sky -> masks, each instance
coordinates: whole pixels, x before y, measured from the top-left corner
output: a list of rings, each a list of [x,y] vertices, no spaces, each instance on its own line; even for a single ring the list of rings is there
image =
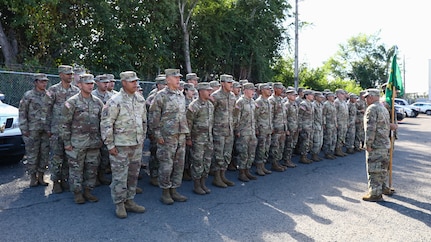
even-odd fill
[[[305,63],[314,68],[321,67],[323,62],[327,60],[339,50],[339,45],[347,43],[348,39],[362,33],[368,35],[378,34],[381,43],[387,47],[398,46],[398,63],[403,73],[403,58],[405,62],[405,81],[406,93],[418,92],[422,94],[429,91],[429,59],[431,59],[431,33],[429,32],[431,23],[431,2],[424,0],[373,0],[299,0],[298,6],[299,20],[314,24],[299,31],[299,63]],[[292,0],[293,6],[295,2]]]

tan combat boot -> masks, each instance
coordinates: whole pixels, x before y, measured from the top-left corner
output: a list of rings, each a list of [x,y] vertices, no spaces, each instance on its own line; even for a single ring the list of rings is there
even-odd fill
[[[272,174],[272,171],[266,169],[265,164],[264,162],[262,165],[262,169],[265,174]]]
[[[122,202],[117,204],[116,205],[116,215],[117,217],[122,219],[127,217],[127,213],[125,208],[125,204]]]
[[[335,151],[334,155],[336,156],[343,157],[345,156],[341,149],[342,148],[336,148]]]
[[[257,180],[257,177],[252,175],[253,174],[251,174],[249,169],[245,169],[245,175],[251,180]]]
[[[384,187],[382,190],[382,192],[384,195],[391,196],[395,193],[395,190],[388,187]]]
[[[239,180],[244,182],[248,182],[250,181],[248,177],[247,177],[245,173],[245,169],[239,169],[239,174],[238,178]]]
[[[47,184],[44,180],[44,172],[38,172],[37,176],[38,180],[38,183],[43,186],[48,186],[48,182]]]
[[[150,184],[154,186],[159,187],[158,177],[157,179],[157,177],[151,177],[150,180]]]
[[[213,185],[218,187],[225,188],[227,187],[227,184],[224,183],[221,178],[221,172],[219,169],[218,171],[214,171],[214,177],[212,183]]]
[[[271,170],[279,172],[281,172],[286,171],[277,163],[279,162],[273,162],[271,168]]]
[[[103,171],[101,170],[98,171],[97,180],[98,180],[100,184],[104,185],[108,185],[112,182],[106,178]]]
[[[264,163],[257,163],[256,166],[256,174],[260,176],[265,176],[266,174],[263,170]]]
[[[124,204],[125,210],[129,212],[140,213],[144,213],[145,211],[145,207],[139,205],[134,202],[134,200],[126,200],[126,202]]]
[[[167,205],[171,205],[175,202],[174,201],[171,197],[169,189],[163,189],[162,192],[161,202]]]
[[[290,160],[287,160],[286,162],[286,166],[290,168],[294,168],[298,166]]]
[[[85,202],[85,200],[81,191],[75,191],[74,194],[74,202],[77,204],[84,204]]]
[[[225,177],[226,170],[221,170],[220,173],[221,180],[228,186],[234,186],[235,184],[235,183],[229,180]]]
[[[63,190],[59,181],[54,181],[53,184],[53,188],[52,192],[56,194],[64,192],[63,191]]]
[[[201,185],[201,183],[200,179],[194,179],[194,185],[193,192],[200,195],[204,195],[207,193],[202,189]]]
[[[300,163],[307,164],[311,164],[312,162],[312,161],[308,159],[306,155],[301,155],[301,157],[299,161]]]
[[[176,191],[176,188],[170,188],[170,194],[172,199],[177,202],[183,202],[187,201],[187,197],[182,195]]]
[[[36,174],[37,173],[34,173],[30,174],[30,187],[34,187],[38,186],[38,180]]]
[[[381,194],[379,195],[372,195],[368,193],[369,194],[367,194],[361,198],[365,201],[374,202],[383,201],[382,195]]]
[[[353,148],[348,148],[346,152],[348,153],[346,154],[354,154],[355,152]]]
[[[334,160],[332,159],[334,159],[331,154],[327,153],[326,153],[324,157],[326,159]]]
[[[311,160],[317,162],[321,161],[321,160],[318,156],[317,154],[312,154],[312,156]]]
[[[206,188],[205,182],[206,184],[206,179],[207,178],[203,177],[200,179],[201,187],[205,192],[207,194],[208,194],[212,191],[207,187]]]
[[[98,202],[99,199],[95,196],[91,194],[91,189],[88,187],[87,186],[84,190],[84,192],[83,196],[87,201],[94,202]]]
[[[136,187],[136,191],[135,189],[136,194],[142,194],[143,192],[142,188],[138,187]]]

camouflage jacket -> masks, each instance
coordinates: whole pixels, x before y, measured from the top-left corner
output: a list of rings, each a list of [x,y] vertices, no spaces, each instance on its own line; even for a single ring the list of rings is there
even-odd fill
[[[100,99],[93,95],[88,98],[84,98],[80,92],[70,98],[65,102],[62,110],[60,134],[64,142],[64,146],[72,146],[78,148],[99,148],[102,146],[102,142],[100,128],[100,121],[103,103]]]
[[[312,102],[311,102],[308,100],[304,100],[300,103],[299,108],[298,116],[299,122],[299,129],[302,130],[312,130],[313,126],[314,118],[314,111]]]
[[[186,116],[185,107],[185,101],[183,93],[177,90],[172,90],[166,87],[159,91],[154,98],[149,110],[150,116],[149,124],[156,140],[167,136],[171,136],[177,134],[188,134],[189,132]]]
[[[188,108],[186,113],[187,121],[190,132],[187,136],[188,140],[189,138],[193,141],[207,141],[212,140],[212,133],[214,118],[213,113],[214,115],[214,108],[213,104],[209,101],[204,101],[198,98],[191,102]]]
[[[365,137],[365,143],[366,147],[370,147],[374,149],[390,149],[390,141],[389,137],[390,131],[390,122],[389,113],[385,107],[377,101],[367,107],[364,117]]]
[[[348,127],[352,127],[355,126],[356,120],[357,111],[357,107],[356,103],[354,103],[348,102],[348,110],[349,116],[348,123]]]
[[[115,93],[106,91],[105,93],[101,93],[98,89],[96,89],[92,91],[92,95],[96,96],[97,97],[105,104],[114,94]]]
[[[311,104],[313,104],[314,116],[313,126],[313,130],[321,131],[322,130],[323,122],[323,104],[315,101]]]
[[[266,97],[266,99],[261,96],[260,96],[256,99],[255,103],[255,107],[256,105],[255,111],[256,129],[260,135],[262,135],[271,134],[273,129],[272,126],[272,108],[270,103],[268,99]]]
[[[48,88],[48,94],[50,97],[51,103],[50,101],[49,108],[47,118],[47,122],[51,129],[51,134],[57,134],[60,127],[59,128],[61,117],[62,111],[65,101],[74,95],[80,92],[79,88],[73,85],[66,89],[63,87],[61,82],[60,82]]]
[[[31,130],[33,131],[40,130],[50,131],[50,128],[47,122],[47,115],[49,107],[50,99],[46,90],[42,92],[38,91],[34,88],[34,89],[27,91],[24,95],[19,104],[19,127],[22,133],[26,133]]]
[[[273,123],[273,127],[274,133],[282,133],[287,131],[287,119],[286,110],[283,103],[282,102],[282,97],[273,95],[268,98],[268,99],[271,105],[273,118],[272,119]]]
[[[101,132],[104,143],[109,150],[117,146],[131,146],[141,144],[143,144],[145,138],[147,126],[146,123],[147,121],[145,105],[145,100],[142,95],[136,93],[132,95],[128,94],[122,89],[110,99],[108,101],[103,108],[101,122]]]
[[[299,112],[298,107],[296,101],[289,101],[289,100],[284,103],[287,114],[287,123],[288,131],[292,133],[297,132],[299,128],[298,116]]]
[[[337,111],[334,103],[329,101],[325,101],[323,105],[322,118],[323,116],[323,125],[327,128],[336,128],[337,126]]]
[[[233,136],[233,110],[235,106],[236,99],[234,94],[231,92],[226,92],[221,88],[210,95],[213,97],[214,113],[214,117],[213,134],[221,136]]]
[[[256,124],[255,113],[255,101],[251,98],[247,98],[243,96],[236,101],[235,108],[233,112],[234,126],[234,133],[242,136],[249,135],[255,135]]]
[[[348,123],[348,118],[349,116],[348,109],[346,101],[341,101],[338,99],[337,98],[334,102],[335,108],[336,106],[337,120],[337,124],[340,125],[344,124],[347,125]]]
[[[363,122],[363,119],[366,108],[366,104],[365,101],[359,99],[356,103],[357,111],[357,113],[356,122],[359,123]]]

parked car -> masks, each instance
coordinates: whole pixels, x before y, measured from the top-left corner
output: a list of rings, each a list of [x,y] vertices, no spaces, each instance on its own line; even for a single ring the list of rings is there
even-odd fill
[[[405,112],[403,107],[398,105],[395,105],[394,108],[395,108],[397,121],[402,121],[406,116],[405,117]]]
[[[424,113],[428,115],[431,115],[431,103],[423,102],[416,102],[412,104],[412,106],[418,108],[420,112],[420,113]]]
[[[1,101],[4,100],[4,94],[0,94],[0,162],[7,162],[9,161],[16,162],[20,161],[23,157],[25,153],[25,145],[23,141],[21,132],[19,128],[19,121],[18,119],[19,115],[18,108],[4,103]]]
[[[402,106],[403,106],[404,109],[406,113],[406,117],[418,117],[416,116],[420,113],[420,109],[411,105],[404,99],[399,98],[395,98],[394,100],[395,104]]]

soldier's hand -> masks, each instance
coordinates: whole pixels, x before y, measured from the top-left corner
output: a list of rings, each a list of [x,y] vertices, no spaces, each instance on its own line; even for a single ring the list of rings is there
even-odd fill
[[[163,138],[159,138],[157,141],[158,144],[164,144],[164,139]]]
[[[392,130],[396,130],[398,127],[398,125],[393,123],[390,124],[390,129]]]
[[[109,154],[114,155],[112,156],[117,156],[118,154],[118,149],[117,151],[116,147],[113,148],[109,150]]]
[[[367,147],[367,151],[370,152],[373,150],[371,147]]]
[[[73,147],[70,145],[68,145],[63,148],[68,151],[72,151]]]
[[[188,146],[192,146],[192,141],[189,139],[186,140],[186,145]]]

